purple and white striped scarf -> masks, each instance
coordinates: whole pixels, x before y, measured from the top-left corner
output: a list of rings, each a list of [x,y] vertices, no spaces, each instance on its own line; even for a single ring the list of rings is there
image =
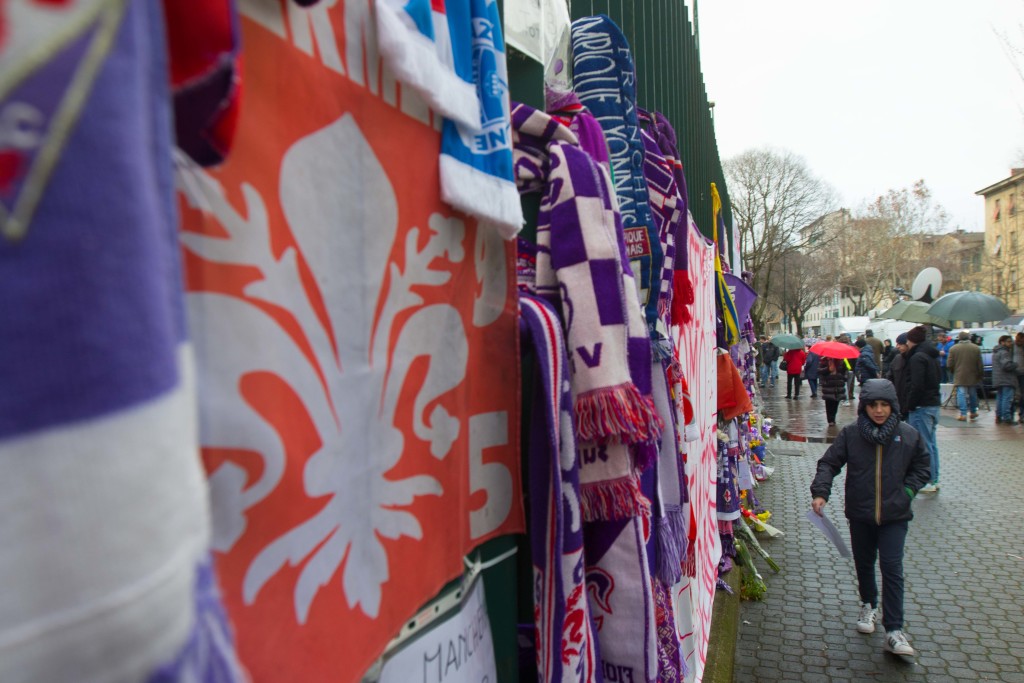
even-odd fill
[[[658,307],[661,338],[667,338],[668,314],[671,302],[673,274],[675,268],[676,248],[684,229],[685,201],[680,194],[675,163],[665,155],[657,137],[658,129],[655,117],[640,109],[640,121],[648,127],[641,132],[645,148],[644,174],[647,181],[652,212],[659,230],[659,236],[664,256],[660,282],[659,302]]]
[[[561,325],[556,312],[546,301],[528,294],[520,294],[522,348],[532,348],[537,365],[533,396],[529,448],[530,543],[533,567],[535,639],[538,680],[544,683],[589,683],[600,680],[596,639],[584,586],[583,528],[580,514],[578,470],[568,382],[568,371]]]
[[[662,426],[651,397],[651,348],[633,276],[626,260],[622,226],[610,179],[604,170],[578,146],[570,130],[547,115],[519,105],[513,109],[517,174],[522,186],[542,188],[545,192],[538,217],[537,294],[561,305],[567,329],[577,411],[581,406],[578,383],[615,371],[619,381],[628,385],[648,417],[641,430],[637,424],[616,439],[595,440],[587,422],[577,415],[580,460],[581,499],[587,570],[587,591],[601,646],[601,665],[606,677],[649,682],[657,676],[657,638],[647,545],[651,538],[650,497],[641,494],[637,474],[655,460]],[[586,361],[595,359],[596,354],[581,353],[576,341],[605,334],[613,323],[617,367],[595,369]]]

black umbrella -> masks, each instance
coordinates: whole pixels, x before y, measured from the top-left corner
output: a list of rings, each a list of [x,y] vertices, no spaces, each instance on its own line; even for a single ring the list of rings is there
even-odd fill
[[[928,314],[947,320],[982,323],[1002,320],[1010,315],[1011,311],[1002,300],[994,296],[980,292],[968,291],[960,291],[946,294],[933,303],[927,310]]]

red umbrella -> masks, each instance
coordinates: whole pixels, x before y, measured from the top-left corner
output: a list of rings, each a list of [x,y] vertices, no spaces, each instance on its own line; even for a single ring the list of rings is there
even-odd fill
[[[854,346],[835,341],[825,341],[816,343],[810,348],[810,352],[815,354],[823,358],[846,359],[856,359],[859,355],[859,350]]]

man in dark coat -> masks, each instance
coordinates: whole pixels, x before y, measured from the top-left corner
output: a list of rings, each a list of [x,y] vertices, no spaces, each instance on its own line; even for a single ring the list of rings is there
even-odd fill
[[[920,432],[931,456],[931,482],[921,492],[937,493],[939,486],[939,458],[935,433],[941,405],[939,353],[933,343],[927,340],[927,332],[925,326],[917,326],[907,332],[908,351],[906,356],[907,394],[906,410],[908,423]]]
[[[902,630],[904,601],[903,555],[909,520],[913,518],[911,503],[918,490],[930,479],[930,455],[919,433],[898,418],[899,407],[894,386],[887,380],[875,379],[866,381],[861,391],[857,421],[845,427],[818,462],[816,475],[810,487],[813,511],[820,515],[831,494],[833,478],[846,466],[847,470],[845,488],[845,513],[848,518],[859,592],[862,605],[856,624],[857,631],[865,634],[874,632],[877,617],[878,591],[875,575],[876,556],[881,570],[884,611],[882,619],[886,632],[885,649],[898,655],[913,656],[914,652]]]
[[[809,349],[811,345],[809,343],[806,360],[803,369],[803,374],[807,381],[811,392],[810,397],[815,399],[818,395],[818,383],[820,358],[816,353],[812,353]]]
[[[900,406],[907,406],[907,391],[906,354],[909,349],[907,342],[907,335],[903,333],[897,336],[896,343],[896,348],[897,352],[891,362],[888,370],[884,378],[890,380],[895,386]],[[901,419],[906,420],[908,416],[905,411],[901,414]]]
[[[855,342],[855,346],[859,349],[860,354],[856,362],[855,371],[858,383],[862,386],[868,379],[877,379],[879,376],[879,368],[874,359],[874,352],[870,345],[868,345],[865,339],[859,339]]]
[[[1014,360],[1013,336],[1003,335],[999,339],[991,357],[992,375],[992,383],[997,393],[996,424],[1015,425],[1013,418],[1013,398],[1019,385],[1016,372],[1018,366]]]
[[[892,344],[888,338],[883,343],[883,348],[881,370],[881,378],[887,378],[888,371],[892,361],[898,353],[897,349]]]
[[[765,337],[760,350],[761,354],[760,359],[762,366],[762,371],[760,379],[760,387],[764,388],[766,384],[770,382],[770,386],[774,387],[776,382],[778,371],[778,362],[780,354],[779,348]]]

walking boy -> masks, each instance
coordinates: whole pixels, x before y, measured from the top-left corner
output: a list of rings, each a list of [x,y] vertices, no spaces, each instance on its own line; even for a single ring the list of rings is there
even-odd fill
[[[875,574],[875,564],[877,556],[882,578],[883,625],[886,631],[885,649],[897,655],[913,656],[914,652],[903,630],[904,600],[903,554],[909,521],[913,518],[911,503],[918,490],[930,479],[930,456],[922,438],[916,430],[899,419],[899,406],[894,386],[888,380],[875,379],[866,381],[861,391],[857,421],[846,426],[817,463],[817,473],[811,486],[813,512],[820,515],[830,496],[833,479],[843,468],[847,468],[845,490],[845,514],[848,519],[861,605],[856,627],[859,633],[874,633],[878,604],[878,590]]]

